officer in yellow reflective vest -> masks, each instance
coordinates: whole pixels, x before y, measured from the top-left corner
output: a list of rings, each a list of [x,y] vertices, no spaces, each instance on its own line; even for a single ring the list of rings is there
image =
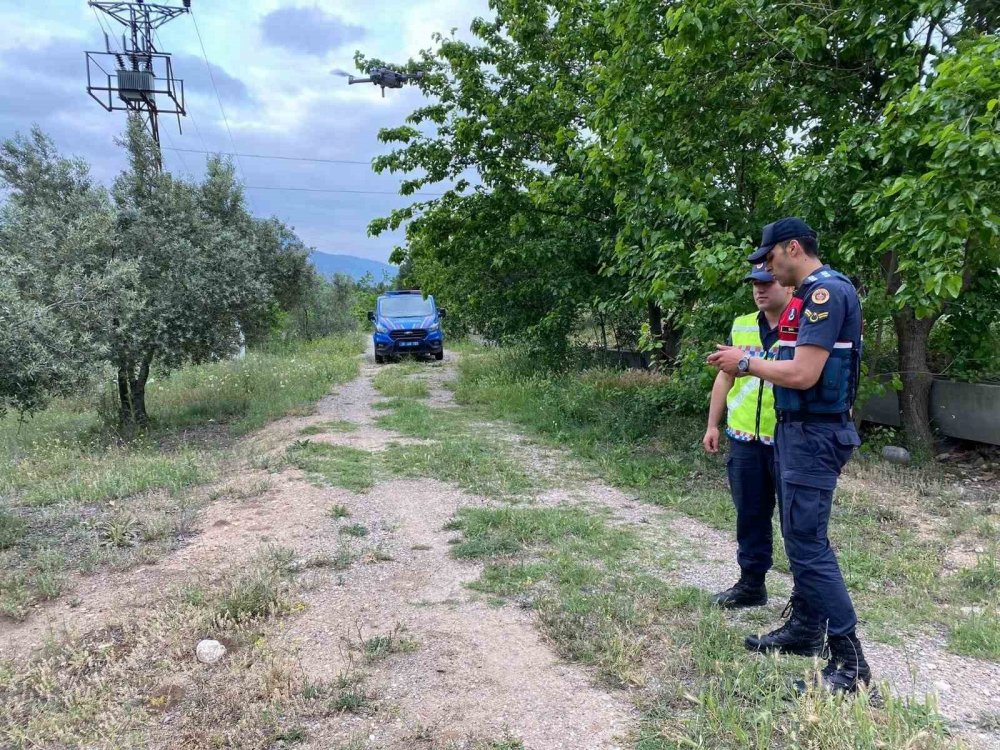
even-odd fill
[[[702,443],[708,453],[718,453],[720,435],[719,426],[725,409],[727,416],[726,432],[730,442],[727,470],[731,492],[737,514],[737,560],[742,574],[735,585],[713,597],[713,602],[720,607],[733,608],[760,606],[768,603],[764,577],[772,565],[772,517],[776,502],[776,482],[773,445],[776,420],[772,385],[755,377],[737,378],[720,370],[712,389],[707,429]],[[779,319],[791,298],[793,289],[782,287],[761,263],[745,278],[752,283],[754,301],[759,311],[736,318],[732,325],[730,345],[741,349],[752,357],[773,359],[777,357]]]

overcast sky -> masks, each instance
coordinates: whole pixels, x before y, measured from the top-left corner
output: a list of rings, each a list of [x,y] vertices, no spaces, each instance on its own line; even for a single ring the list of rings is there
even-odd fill
[[[201,174],[205,156],[174,151],[170,147],[229,152],[257,154],[365,161],[388,150],[376,137],[379,128],[401,125],[405,116],[423,102],[418,88],[388,90],[383,100],[378,88],[367,84],[348,86],[345,79],[329,74],[333,68],[354,71],[353,52],[402,62],[432,44],[431,34],[456,29],[464,39],[475,16],[489,16],[487,0],[193,0],[192,6],[232,134],[231,143],[191,18],[182,16],[158,30],[160,47],[174,55],[174,75],[184,79],[189,116],[182,119],[183,135],[178,133],[176,117],[161,116],[160,127],[166,167],[175,173]],[[124,125],[125,113],[108,113],[86,95],[85,50],[103,50],[104,42],[99,22],[85,0],[0,0],[0,140],[38,124],[54,139],[61,152],[86,158],[96,178],[108,184],[125,163],[113,141]],[[320,250],[386,260],[402,233],[367,238],[367,222],[409,202],[398,195],[340,194],[247,189],[249,205],[257,215],[276,215],[293,226],[306,243]],[[332,164],[246,158],[239,160],[248,187],[287,187],[397,192],[399,177],[374,175],[368,165]],[[165,0],[179,8],[182,0]]]

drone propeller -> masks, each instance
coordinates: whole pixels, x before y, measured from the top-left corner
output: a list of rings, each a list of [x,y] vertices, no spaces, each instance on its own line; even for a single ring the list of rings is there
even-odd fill
[[[351,77],[351,74],[344,70],[339,68],[335,68],[330,71],[330,74],[337,76],[344,77]]]

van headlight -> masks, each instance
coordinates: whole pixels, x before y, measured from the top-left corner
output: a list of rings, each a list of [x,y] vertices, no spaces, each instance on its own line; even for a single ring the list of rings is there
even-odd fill
[[[428,331],[431,332],[436,332],[440,330],[440,324],[438,323],[434,323],[429,326]]]
[[[376,332],[384,334],[388,332],[387,327],[381,323],[376,323],[375,328]]]

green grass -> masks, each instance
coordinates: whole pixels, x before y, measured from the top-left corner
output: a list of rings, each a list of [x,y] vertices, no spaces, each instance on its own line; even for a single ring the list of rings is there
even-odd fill
[[[978,600],[986,600],[997,597],[1000,593],[1000,547],[995,546],[987,553],[979,556],[976,564],[973,568],[962,570],[959,577],[962,589],[972,598]]]
[[[375,389],[385,396],[392,398],[426,398],[429,394],[429,387],[423,380],[413,379],[412,375],[422,372],[424,368],[417,363],[390,364],[384,368],[374,377],[373,384]]]
[[[565,657],[594,666],[605,681],[624,688],[645,686],[631,693],[641,714],[634,747],[644,750],[676,750],[680,748],[830,748],[837,750],[892,747],[955,748],[934,708],[889,697],[881,709],[870,706],[866,696],[846,701],[816,694],[797,699],[789,682],[810,668],[812,661],[796,658],[761,658],[748,655],[742,645],[743,631],[730,626],[724,613],[709,605],[707,593],[688,587],[674,587],[665,582],[661,571],[670,567],[670,559],[652,556],[634,530],[609,527],[602,516],[575,509],[538,509],[519,507],[501,509],[461,508],[450,527],[463,533],[452,549],[457,557],[475,557],[486,562],[482,575],[471,587],[498,596],[517,596],[535,608],[548,638]]]
[[[454,409],[432,408],[421,402],[413,400],[400,399],[383,403],[385,413],[376,418],[376,424],[383,429],[396,431],[408,436],[429,439],[437,438],[468,430],[468,421],[460,411]]]
[[[299,440],[287,452],[287,458],[294,465],[303,470],[321,478],[328,483],[358,492],[363,492],[374,486],[373,456],[368,452],[350,447],[311,442],[307,440]]]
[[[399,624],[387,633],[377,634],[363,640],[362,649],[365,659],[370,663],[380,661],[394,654],[413,652],[418,646],[417,642],[405,636],[405,631]]]
[[[1000,660],[1000,609],[995,604],[962,618],[954,624],[949,635],[949,645],[955,653],[985,659]]]
[[[351,432],[357,430],[357,424],[343,420],[332,420],[308,426],[300,430],[298,434],[305,436],[317,435],[332,432]]]
[[[219,477],[222,465],[236,457],[236,438],[276,417],[304,412],[333,385],[353,378],[359,371],[360,338],[351,337],[321,341],[273,352],[252,352],[242,359],[183,368],[166,377],[154,376],[147,388],[147,403],[152,422],[147,431],[126,440],[101,420],[98,393],[58,401],[25,421],[10,414],[0,419],[0,613],[19,619],[27,615],[33,603],[57,595],[67,572],[74,570],[119,569],[150,562],[178,545],[195,530],[195,519],[201,502],[220,498],[225,493],[204,498],[194,489]],[[58,569],[46,569],[40,560],[48,549],[60,549],[63,559]]]
[[[346,382],[357,376],[360,366],[357,356],[362,350],[361,338],[349,336],[319,340],[277,351],[250,353],[245,358],[183,369],[165,380],[152,382],[147,390],[151,414],[159,425],[173,428],[205,424],[211,420],[229,423],[234,434],[244,434],[262,426],[270,420],[306,409],[328,392],[331,385]]]
[[[328,515],[335,520],[351,516],[350,510],[345,506],[341,504],[335,504],[328,510]]]
[[[706,402],[693,413],[684,406],[692,403],[685,387],[662,375],[600,368],[543,373],[517,349],[467,351],[460,360],[455,399],[466,409],[465,419],[508,420],[545,442],[566,448],[598,475],[649,503],[666,507],[733,533],[735,514],[726,479],[724,456],[708,456],[701,448]],[[997,525],[981,510],[972,512],[957,500],[957,494],[929,467],[896,470],[862,458],[851,461],[851,489],[840,488],[835,500],[830,529],[851,594],[873,637],[892,643],[907,634],[951,627],[953,606],[995,600],[989,592],[998,590],[996,556],[979,561],[976,567],[951,578],[942,574],[948,544],[960,533],[990,534]],[[395,418],[402,429],[430,430],[421,411],[412,409]],[[899,501],[915,502],[928,522],[922,524],[898,509]],[[788,572],[787,560],[777,543],[775,568]],[[775,540],[781,540],[775,517]]]
[[[343,526],[338,528],[338,533],[348,536],[359,537],[366,537],[369,533],[368,528],[362,524],[357,523]]]
[[[453,483],[471,493],[503,499],[513,500],[537,490],[539,481],[525,470],[521,462],[495,440],[466,436],[449,436],[427,446],[415,445],[395,447],[385,453],[384,466],[386,471],[397,476],[422,476]]]

